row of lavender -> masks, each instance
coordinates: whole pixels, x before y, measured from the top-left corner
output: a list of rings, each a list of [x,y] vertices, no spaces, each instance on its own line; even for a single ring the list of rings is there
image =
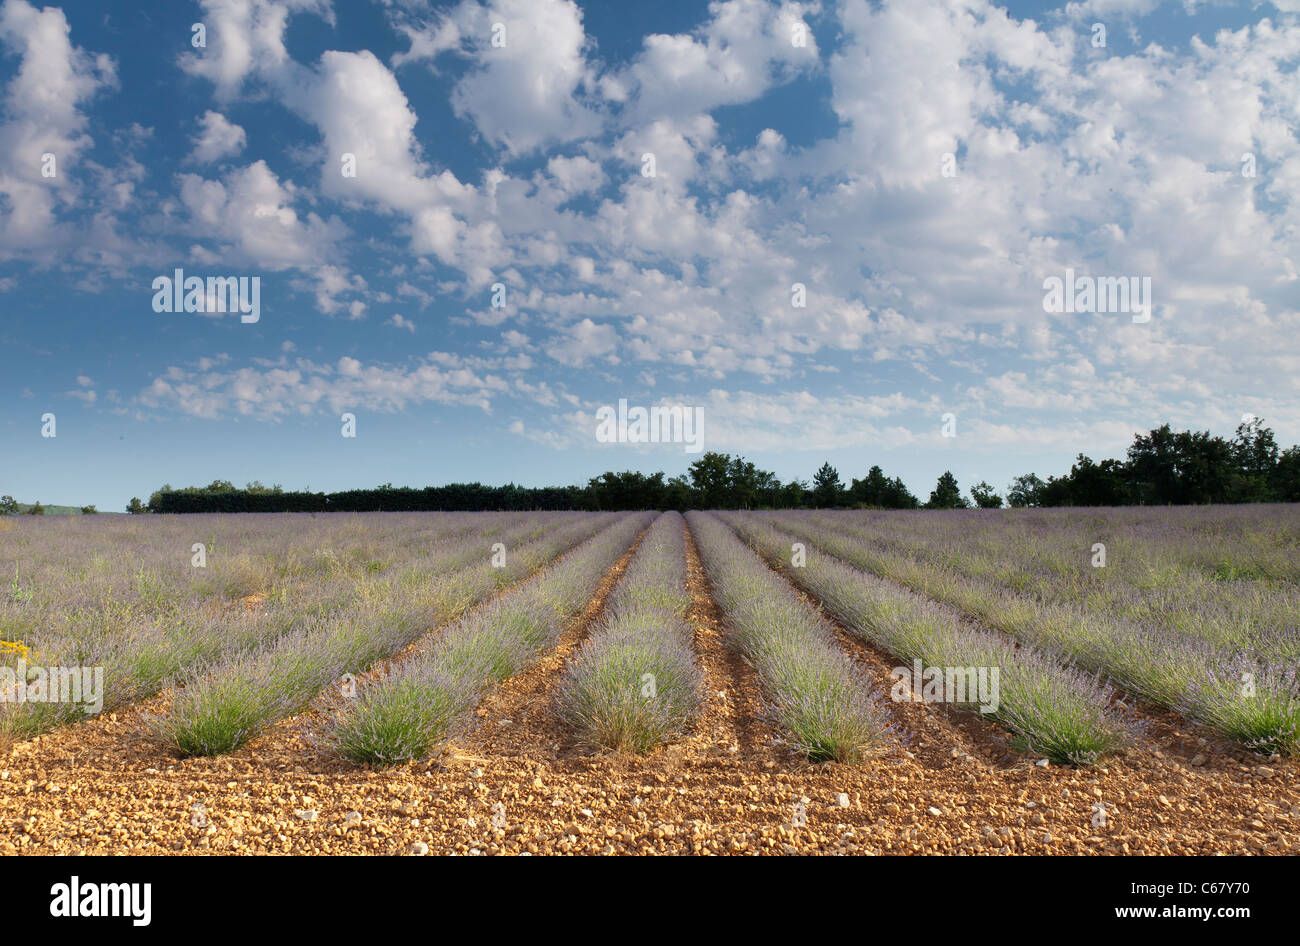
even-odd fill
[[[703,681],[692,646],[692,630],[686,619],[691,603],[687,580],[684,520],[677,512],[666,512],[656,519],[605,604],[606,614],[566,672],[558,697],[558,711],[578,736],[579,741],[594,747],[644,753],[681,737],[701,705]]]
[[[1225,514],[1216,509],[1198,510],[1199,518],[1184,514],[1135,519],[1127,510],[1072,510],[1046,519],[1041,511],[994,514],[969,512],[922,516],[911,514],[887,515],[868,512],[804,513],[801,517],[842,526],[847,522],[870,534],[877,548],[942,566],[954,572],[1054,603],[1082,606],[1224,643],[1250,643],[1253,629],[1289,628],[1292,656],[1300,658],[1300,585],[1289,578],[1300,558],[1300,507],[1272,506]]]
[[[311,561],[362,561],[360,569],[328,565],[328,578],[311,568],[297,575],[291,566],[277,570],[262,607],[231,609],[180,593],[166,595],[166,606],[150,613],[137,598],[121,601],[126,623],[106,622],[99,633],[48,634],[21,664],[57,667],[93,666],[103,672],[99,711],[109,711],[146,698],[172,686],[186,685],[158,731],[187,751],[222,751],[243,741],[316,685],[317,691],[335,676],[402,645],[402,641],[456,615],[503,583],[522,577],[599,526],[599,520],[580,515],[481,517],[465,516],[382,517],[382,522],[353,517],[331,521],[323,534],[306,519],[277,525],[299,540],[327,538],[341,549],[315,547]],[[26,738],[83,718],[88,709],[82,702],[50,700],[0,704],[0,731],[10,738]],[[290,553],[278,532],[274,542],[255,532],[244,538],[245,556],[251,548],[265,569],[275,551]],[[192,740],[181,720],[186,713],[213,720],[224,736],[204,733]],[[190,524],[190,535],[210,524],[224,535],[213,558],[228,561],[229,522]],[[157,521],[155,543],[162,546],[177,528],[177,521]],[[309,659],[324,639],[340,645],[334,659]],[[95,549],[94,556],[112,559],[123,552],[110,541]],[[507,553],[499,569],[489,562],[493,540]],[[288,684],[292,694],[275,695],[271,682]],[[115,600],[106,596],[92,614],[111,608]],[[115,538],[137,539],[138,526]],[[174,570],[151,563],[161,575],[174,576]],[[176,578],[173,589],[184,589],[184,580]],[[11,651],[8,664],[19,666]]]
[[[890,742],[888,715],[864,674],[839,647],[833,629],[806,603],[720,520],[709,513],[692,512],[686,516],[712,587],[714,597],[726,617],[731,640],[755,669],[761,685],[766,715],[784,731],[787,743],[814,761],[858,762]]]
[[[949,539],[958,554],[941,559],[936,546],[923,546],[908,555],[890,535],[882,541],[875,523],[863,523],[854,514],[743,514],[737,518],[749,523],[765,523],[783,531],[788,542],[800,542],[851,565],[952,607],[970,620],[1051,655],[1055,660],[1101,674],[1123,689],[1199,721],[1247,747],[1263,753],[1294,754],[1300,747],[1300,687],[1297,668],[1300,646],[1294,622],[1259,623],[1243,620],[1232,634],[1222,628],[1198,626],[1175,601],[1163,612],[1139,621],[1115,609],[1071,601],[1066,597],[1017,592],[987,576],[972,576],[952,563],[960,560],[960,539]]]
[[[968,561],[947,517],[909,518],[910,527],[862,513],[691,514],[689,521],[734,643],[757,669],[768,711],[795,746],[814,759],[861,760],[888,739],[887,713],[818,610],[798,598],[788,581],[812,595],[849,630],[898,657],[931,666],[997,668],[1000,692],[989,706],[986,694],[966,694],[957,705],[991,714],[1032,750],[1063,762],[1092,763],[1126,741],[1105,685],[1071,667],[1083,667],[1155,702],[1177,709],[1262,752],[1295,752],[1300,722],[1295,627],[1192,623],[1205,605],[1177,603],[1141,622],[1121,608],[1104,608],[1132,579],[1112,581],[1104,596],[1073,600],[1068,592],[1015,591],[989,565],[998,537],[985,528]],[[490,688],[529,664],[553,642],[649,516],[472,515],[437,517],[351,517],[319,526],[301,518],[285,525],[298,542],[313,534],[340,544],[342,554],[318,547],[307,557],[263,536],[246,537],[242,549],[264,556],[284,551],[263,609],[195,622],[181,582],[135,581],[121,602],[98,586],[89,613],[129,615],[92,634],[93,621],[68,609],[61,630],[42,639],[42,648],[63,661],[96,661],[108,670],[107,710],[177,686],[170,712],[153,720],[157,738],[187,754],[229,752],[278,719],[302,710],[342,675],[359,672],[463,614],[444,634],[427,636],[416,657],[343,702],[326,735],[343,756],[386,764],[425,755],[448,737]],[[690,644],[682,517],[670,512],[657,520],[608,601],[608,613],[561,683],[557,708],[586,743],[643,752],[681,737],[700,704],[701,677]],[[25,737],[79,718],[75,706],[39,703],[0,707],[0,731]],[[1059,537],[1043,554],[1017,547],[1012,558],[1037,580],[1059,565]],[[30,575],[53,577],[48,550],[25,531],[2,552],[36,546]],[[116,552],[111,544],[83,557],[80,567],[96,570]],[[526,578],[566,552],[559,564],[486,604],[493,592]],[[225,519],[211,524],[221,554],[234,538]],[[499,541],[507,561],[487,562],[488,539]],[[11,594],[9,619],[34,599]],[[797,543],[808,546],[805,560],[789,561]],[[1244,607],[1268,608],[1279,599],[1263,597]],[[46,586],[38,611],[51,608],[54,597]],[[320,581],[322,562],[338,580]]]
[[[495,541],[506,530],[543,524],[528,513],[458,514],[419,514],[311,516],[19,517],[0,519],[0,641],[39,652],[58,649],[75,640],[92,641],[160,623],[182,624],[189,628],[220,617],[223,604],[252,596],[269,606],[344,589],[375,574],[418,565],[422,556],[447,549],[482,550],[473,537]]]
[[[235,553],[233,526],[255,526],[245,516],[242,523],[116,520],[110,529],[101,528],[97,520],[73,520],[3,543],[7,554],[32,554],[20,563],[24,594],[11,594],[3,618],[33,627],[25,634],[7,622],[6,666],[16,673],[25,663],[32,678],[36,667],[97,667],[103,674],[102,710],[109,711],[155,694],[186,673],[196,672],[230,654],[262,646],[309,622],[346,612],[369,586],[415,566],[428,548],[439,553],[442,539],[459,534],[468,522],[392,523],[371,533],[392,543],[380,561],[361,542],[347,547],[344,557],[323,548],[327,562],[361,562],[357,569],[330,563],[328,581],[276,565],[276,553],[288,553],[283,541],[327,538],[307,522],[281,522],[270,533],[251,531]],[[0,705],[0,731],[11,738],[26,738],[84,717],[86,709],[79,700]],[[212,551],[211,561],[191,562],[191,549],[176,532],[204,536],[203,556]],[[355,522],[332,524],[334,541],[356,540]],[[240,606],[237,599],[259,592],[256,605]],[[230,598],[214,588],[229,583]],[[499,531],[504,522],[487,523],[489,531]],[[70,556],[64,562],[54,561],[61,552]]]
[[[814,597],[851,632],[908,664],[919,660],[923,666],[964,672],[960,694],[954,685],[951,700],[956,708],[983,713],[1006,727],[1026,750],[1061,763],[1091,764],[1122,746],[1128,737],[1125,726],[1108,708],[1110,692],[1095,679],[1066,668],[1030,647],[1015,648],[1002,638],[970,626],[954,611],[854,568],[827,555],[810,554],[791,568],[793,536],[759,518],[743,514],[723,514],[722,519],[774,566],[781,568],[795,584]],[[924,692],[899,693],[904,698],[920,698]],[[923,691],[922,681],[916,680],[907,689]]]
[[[449,622],[500,589],[530,575],[567,550],[591,537],[609,522],[608,514],[567,522],[557,528],[541,526],[542,534],[513,548],[502,542],[508,550],[504,564],[493,564],[485,548],[480,550],[474,563],[450,572],[436,564],[429,574],[412,581],[396,580],[368,590],[355,607],[323,621],[313,622],[253,652],[236,654],[213,668],[185,680],[166,715],[152,720],[156,737],[187,755],[216,755],[234,750],[275,721],[304,710],[321,691],[345,674],[358,674],[375,662],[398,652],[429,632]]]
[[[651,514],[627,515],[573,551],[549,570],[472,611],[426,644],[394,671],[364,684],[354,698],[344,700],[326,731],[326,739],[340,755],[358,762],[385,765],[426,757],[470,719],[474,709],[491,688],[528,666],[556,642],[568,622],[588,603],[606,572],[625,552],[635,537],[650,524]]]
[[[1162,580],[1183,575],[1222,580],[1248,578],[1300,584],[1300,504],[1254,504],[1211,506],[1014,509],[997,512],[977,510],[953,511],[937,517],[926,511],[908,512],[856,511],[850,515],[869,522],[882,533],[957,540],[965,551],[985,543],[1000,556],[1024,552],[1051,566],[1057,577],[1077,576],[1145,582],[1145,573],[1157,573]],[[1092,573],[1085,551],[1095,542],[1104,542],[1127,566],[1116,573]]]

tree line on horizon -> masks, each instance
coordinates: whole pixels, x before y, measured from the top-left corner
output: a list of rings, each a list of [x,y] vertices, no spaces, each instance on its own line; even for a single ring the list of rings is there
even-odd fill
[[[287,491],[253,481],[241,489],[222,479],[203,487],[161,487],[145,502],[133,497],[126,510],[132,513],[557,510],[603,510],[749,508],[834,508],[931,509],[1076,506],[1168,505],[1300,501],[1300,446],[1279,451],[1272,430],[1256,418],[1241,422],[1231,440],[1203,432],[1173,431],[1169,424],[1136,436],[1124,459],[1095,461],[1080,452],[1068,473],[1043,480],[1032,472],[1016,477],[1002,496],[984,480],[971,487],[968,499],[951,471],[944,471],[924,503],[897,477],[888,477],[878,464],[845,486],[836,468],[825,462],[809,481],[781,479],[740,456],[707,451],[691,464],[686,474],[665,478],[665,473],[605,472],[583,486],[533,487],[460,483],[420,488],[391,486],[336,492]]]

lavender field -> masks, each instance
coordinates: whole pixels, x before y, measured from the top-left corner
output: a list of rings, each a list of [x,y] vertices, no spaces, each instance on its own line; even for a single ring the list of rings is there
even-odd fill
[[[667,770],[693,777],[691,804],[705,805],[709,786],[785,777],[813,792],[827,779],[873,793],[898,765],[914,766],[938,793],[969,764],[987,769],[974,794],[1001,793],[1016,780],[1085,779],[1127,799],[1164,798],[1152,812],[1134,808],[1132,844],[1168,845],[1159,827],[1177,819],[1164,767],[1167,759],[1220,787],[1235,772],[1293,772],[1300,749],[1300,509],[1290,505],[1224,508],[878,512],[869,510],[653,513],[410,513],[39,518],[0,520],[0,669],[5,681],[0,730],[7,767],[56,765],[63,753],[93,753],[103,782],[77,789],[93,794],[124,777],[206,779],[234,763],[273,781],[286,767],[351,792],[377,771],[453,779],[458,757],[493,770],[498,788],[538,831],[546,818],[531,764],[549,766],[580,795],[593,763],[627,772]],[[1260,824],[1264,809],[1285,820],[1265,849],[1294,848],[1293,778],[1231,796]],[[863,812],[876,827],[907,811],[897,789]],[[965,822],[934,837],[978,847],[992,836]],[[1019,834],[1026,849],[1073,837],[1065,828]],[[1218,843],[1190,817],[1179,829],[1207,852]],[[633,838],[649,830],[634,812],[608,822]],[[527,843],[494,816],[495,843]],[[1079,837],[1103,837],[1090,807]],[[454,817],[438,831],[465,829]]]

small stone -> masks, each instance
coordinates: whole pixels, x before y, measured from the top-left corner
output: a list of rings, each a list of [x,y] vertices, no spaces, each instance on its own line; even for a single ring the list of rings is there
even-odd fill
[[[1044,758],[1037,761],[1035,765],[1039,767],[1048,767],[1050,763],[1050,759]]]
[[[938,817],[943,815],[943,811],[939,808],[934,806],[928,808],[928,813],[934,816]]]
[[[1198,753],[1189,763],[1193,766],[1203,766],[1207,760],[1206,756]]]
[[[844,792],[839,792],[836,797],[836,803],[838,807],[845,808],[849,807],[850,801],[848,794]]]
[[[1270,777],[1275,775],[1275,769],[1265,765],[1260,765],[1255,770],[1257,774],[1266,777]]]
[[[317,820],[318,812],[316,809],[303,809],[301,810],[295,810],[295,815],[300,819],[306,822],[313,822]]]
[[[410,856],[424,856],[428,854],[428,845],[424,842],[414,842],[410,850]]]
[[[476,768],[472,771],[471,776],[473,778],[481,778],[483,774],[483,770],[480,768]]]

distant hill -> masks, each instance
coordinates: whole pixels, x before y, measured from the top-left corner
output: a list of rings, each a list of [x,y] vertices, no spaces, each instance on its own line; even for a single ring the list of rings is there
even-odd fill
[[[43,504],[45,511],[45,515],[83,515],[81,507],[77,507],[62,505],[58,505]],[[19,514],[27,514],[34,504],[23,503],[19,503]]]

